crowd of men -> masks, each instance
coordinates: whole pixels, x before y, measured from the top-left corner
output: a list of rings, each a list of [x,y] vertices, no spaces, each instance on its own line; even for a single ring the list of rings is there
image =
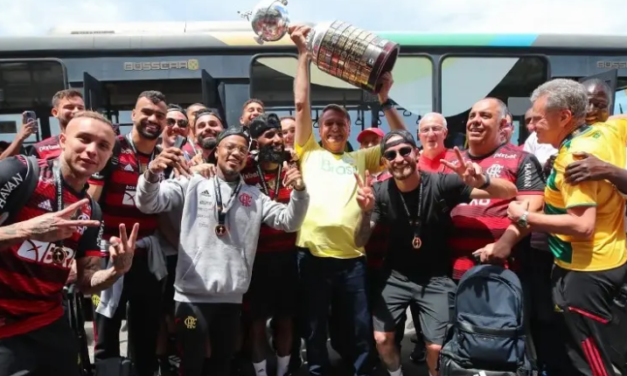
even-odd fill
[[[625,221],[627,119],[608,116],[612,96],[602,81],[551,80],[535,90],[525,120],[531,135],[522,147],[511,144],[512,117],[502,100],[487,97],[474,104],[467,119],[467,150],[446,149],[447,123],[440,113],[424,115],[416,131],[421,148],[388,97],[394,78],[388,73],[382,78],[379,102],[392,131],[386,134],[374,127],[359,134],[360,150],[345,152],[352,122],[344,107],[330,103],[317,119],[320,142],[315,139],[310,103],[309,60],[305,39],[310,28],[300,25],[289,30],[300,56],[294,86],[294,117],[282,117],[266,112],[262,102],[253,98],[244,103],[239,125],[226,126],[219,113],[198,103],[183,109],[155,91],[141,92],[132,113],[133,128],[129,134],[117,135],[109,119],[86,109],[80,91],[66,89],[54,95],[52,113],[59,121],[62,133],[33,145],[29,156],[20,155],[23,141],[37,129],[33,121],[25,122],[18,136],[0,155],[0,375],[77,375],[77,344],[63,309],[63,286],[75,283],[84,294],[95,294],[95,366],[100,375],[120,374],[119,334],[122,321],[128,319],[129,355],[137,376],[173,375],[168,359],[170,337],[177,342],[181,376],[236,375],[243,358],[252,363],[257,376],[294,374],[301,367],[300,348],[304,339],[309,375],[329,375],[328,338],[355,375],[369,375],[382,366],[393,376],[402,375],[399,347],[409,307],[417,330],[416,360],[424,348],[429,375],[438,375],[438,355],[444,343],[458,280],[479,262],[503,264],[518,274],[527,292],[532,333],[541,367],[549,375],[614,375],[605,328],[612,321],[611,302],[626,278]],[[271,318],[272,337],[269,347],[266,323]],[[276,356],[276,369],[269,371],[268,358]]]

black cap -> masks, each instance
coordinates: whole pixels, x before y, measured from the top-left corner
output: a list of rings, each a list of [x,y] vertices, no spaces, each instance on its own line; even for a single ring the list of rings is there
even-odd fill
[[[243,127],[239,126],[234,126],[236,127],[232,127],[228,128],[220,133],[217,138],[217,142],[216,146],[219,145],[222,140],[227,137],[232,136],[239,136],[245,139],[246,140],[246,144],[249,145],[250,143],[250,137],[247,132]]]
[[[406,143],[411,145],[415,148],[417,145],[415,140],[413,136],[409,131],[405,130],[393,130],[386,134],[383,138],[381,142],[381,148],[382,152],[386,150],[387,147],[391,147],[397,145],[401,143]],[[402,139],[391,143],[391,144],[386,145],[389,140],[394,137],[401,137]]]
[[[266,114],[262,114],[256,117],[252,120],[248,126],[250,133],[251,137],[255,139],[261,136],[265,132],[270,129],[281,129],[280,118],[274,113],[270,113]]]

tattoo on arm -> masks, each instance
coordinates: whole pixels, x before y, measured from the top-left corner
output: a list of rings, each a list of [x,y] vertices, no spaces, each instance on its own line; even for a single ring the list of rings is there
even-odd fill
[[[116,273],[112,267],[104,270],[100,269],[101,258],[97,257],[85,257],[78,260],[77,269],[78,278],[77,278],[80,288],[83,293],[93,293],[105,290],[110,287],[116,282],[120,275]]]
[[[354,236],[355,236],[355,245],[359,247],[363,247],[368,241],[371,235],[372,231],[376,224],[371,221],[372,215],[372,211],[367,211],[369,212],[362,213],[361,217],[358,222],[358,226],[356,228]]]

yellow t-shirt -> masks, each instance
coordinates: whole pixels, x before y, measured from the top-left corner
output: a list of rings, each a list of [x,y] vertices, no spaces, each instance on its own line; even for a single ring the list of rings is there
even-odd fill
[[[599,271],[611,269],[621,265],[627,261],[626,240],[624,225],[625,201],[615,187],[607,181],[589,181],[573,185],[567,183],[564,178],[565,168],[574,161],[573,152],[587,152],[606,162],[621,166],[625,165],[625,141],[618,138],[614,130],[609,127],[604,127],[600,126],[587,126],[562,143],[545,189],[545,214],[566,214],[567,209],[579,206],[597,206],[595,233],[592,240],[583,240],[560,234],[549,234],[549,247],[555,257],[556,264],[565,269],[583,271]]]
[[[354,240],[354,232],[361,212],[356,200],[357,183],[353,173],[357,172],[363,177],[367,169],[374,174],[380,169],[381,151],[379,146],[336,155],[319,146],[312,133],[305,145],[295,145],[295,149],[298,155],[303,179],[310,197],[309,207],[303,224],[297,235],[297,246],[310,249],[313,255],[320,257],[330,257],[344,259],[354,258],[364,255],[364,249],[356,246]]]
[[[594,127],[601,127],[606,129],[609,131],[623,143],[624,148],[617,148],[607,152],[613,153],[611,157],[613,161],[619,162],[621,163],[616,165],[623,168],[625,168],[627,157],[627,119],[615,119],[593,124]]]

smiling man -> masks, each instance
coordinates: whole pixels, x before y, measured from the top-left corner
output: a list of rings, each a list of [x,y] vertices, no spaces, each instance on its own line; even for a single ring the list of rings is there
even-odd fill
[[[297,238],[300,277],[302,294],[308,298],[303,300],[303,315],[309,372],[313,375],[322,375],[328,372],[327,334],[329,309],[341,315],[341,336],[352,347],[340,352],[352,358],[344,360],[353,364],[355,375],[369,375],[373,368],[369,361],[372,348],[371,318],[366,289],[366,268],[364,248],[355,244],[354,231],[360,212],[356,199],[357,182],[353,174],[364,175],[365,171],[378,172],[381,168],[381,146],[376,146],[351,152],[345,152],[350,129],[350,121],[347,110],[337,104],[330,104],[323,109],[318,122],[322,147],[317,143],[313,131],[313,122],[311,114],[309,71],[310,62],[306,44],[306,37],[310,30],[308,26],[292,26],[289,33],[299,52],[299,58],[294,88],[296,126],[294,144],[303,173],[303,177],[311,195],[311,204]],[[391,73],[386,73],[381,80],[381,90],[378,95],[381,106],[392,129],[404,129],[404,125],[388,96],[393,83]]]
[[[192,160],[194,164],[199,164],[205,162],[215,163],[215,158],[214,151],[216,147],[217,137],[224,129],[223,121],[218,114],[211,110],[207,109],[201,109],[194,114],[195,121],[192,125],[193,131],[195,135],[195,143],[187,142],[182,149]]]
[[[626,238],[624,228],[625,201],[616,188],[607,180],[585,181],[574,184],[565,175],[568,166],[580,157],[579,153],[587,153],[615,165],[624,166],[625,154],[625,137],[620,137],[609,127],[587,125],[587,113],[589,94],[584,86],[577,82],[565,79],[555,79],[540,86],[532,93],[535,126],[539,142],[548,143],[559,150],[544,194],[546,202],[543,214],[529,212],[522,203],[512,202],[508,209],[508,217],[524,232],[531,230],[549,232],[549,248],[555,257],[555,264],[552,274],[553,300],[562,313],[568,332],[563,341],[577,375],[615,375],[607,345],[611,342],[607,332],[607,327],[612,318],[612,301],[627,275]]]
[[[113,156],[101,172],[93,175],[91,179],[89,192],[101,205],[105,222],[104,241],[116,235],[120,223],[139,222],[140,226],[136,251],[130,273],[123,283],[123,289],[119,302],[100,303],[95,316],[97,339],[95,347],[95,359],[96,367],[103,367],[120,358],[119,345],[119,331],[126,312],[126,303],[129,302],[129,336],[130,352],[138,376],[152,376],[156,366],[156,344],[161,311],[154,303],[160,301],[162,285],[152,272],[148,262],[148,238],[153,236],[159,225],[157,214],[143,214],[136,206],[136,188],[139,177],[158,153],[157,146],[161,134],[166,125],[167,105],[163,94],[156,91],[147,91],[140,94],[132,114],[133,127],[131,133],[117,137],[117,143]]]

